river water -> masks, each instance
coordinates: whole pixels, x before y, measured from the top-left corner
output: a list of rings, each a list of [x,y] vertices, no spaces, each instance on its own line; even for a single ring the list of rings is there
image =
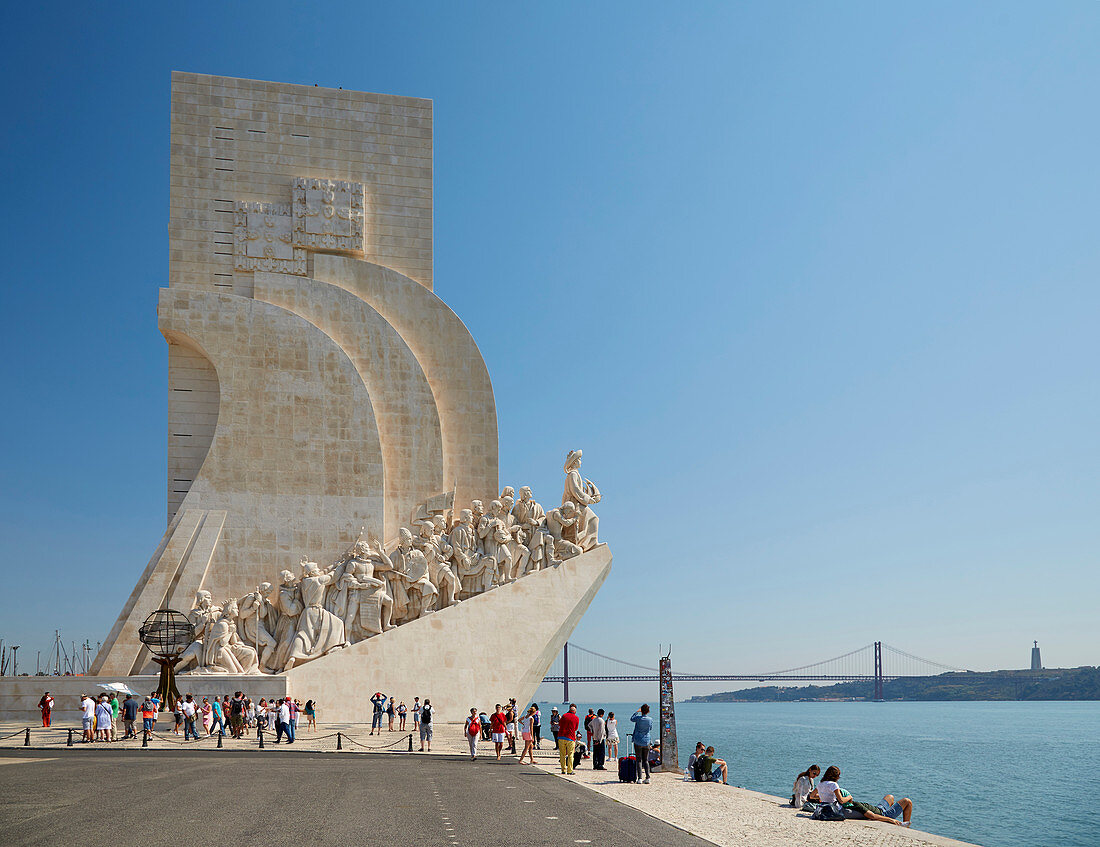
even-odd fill
[[[730,766],[730,783],[787,798],[796,774],[812,764],[841,767],[841,785],[858,799],[875,803],[887,792],[914,800],[914,825],[918,829],[990,847],[1098,847],[1100,843],[1100,800],[1091,785],[1100,766],[1100,702],[803,702],[795,703],[677,703],[676,710],[681,766],[698,741],[713,745]],[[637,704],[577,704],[582,715],[591,707],[615,710],[624,739]]]

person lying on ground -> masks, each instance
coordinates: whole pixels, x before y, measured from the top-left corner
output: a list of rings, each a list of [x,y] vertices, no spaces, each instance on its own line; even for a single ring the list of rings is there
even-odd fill
[[[814,764],[797,776],[794,783],[791,805],[797,809],[801,809],[807,801],[819,801],[819,796],[814,781],[820,773],[820,768]]]
[[[693,774],[696,781],[711,782],[721,782],[728,785],[728,764],[723,760],[715,757],[715,750],[713,746],[708,746],[702,755],[697,758],[693,765],[694,770]]]
[[[841,770],[835,766],[830,766],[825,772],[818,787],[819,798],[822,803],[832,803],[834,807],[861,814],[865,819],[883,822],[901,826],[910,826],[913,807],[912,801],[907,797],[897,801],[892,794],[885,795],[881,803],[873,805],[855,801],[852,796],[838,785]]]

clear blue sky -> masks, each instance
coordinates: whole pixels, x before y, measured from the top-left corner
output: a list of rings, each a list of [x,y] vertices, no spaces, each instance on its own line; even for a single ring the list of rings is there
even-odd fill
[[[24,670],[60,627],[67,640],[104,637],[164,530],[167,348],[156,327],[155,298],[167,275],[169,72],[174,69],[428,97],[435,102],[436,290],[468,324],[488,361],[499,408],[502,484],[532,484],[544,503],[560,497],[563,454],[582,446],[586,472],[605,492],[600,525],[616,556],[613,572],[573,639],[589,648],[647,663],[671,640],[681,669],[749,671],[801,664],[881,639],[911,652],[975,669],[1025,666],[1035,637],[1049,666],[1100,663],[1098,371],[1100,6],[1094,3],[757,4],[337,4],[16,5],[3,30],[3,282],[5,414],[1,415],[0,636],[21,644]]]

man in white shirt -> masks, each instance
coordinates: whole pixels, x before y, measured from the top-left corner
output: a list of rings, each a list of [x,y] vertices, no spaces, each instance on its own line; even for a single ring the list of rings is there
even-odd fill
[[[95,701],[85,693],[81,693],[82,722],[83,728],[83,742],[94,742],[94,736]]]
[[[198,740],[198,735],[195,726],[195,718],[197,710],[197,705],[194,701],[192,694],[188,693],[185,698],[182,705],[185,727],[185,741],[192,737]]]
[[[280,737],[285,731],[288,738],[288,743],[292,742],[292,738],[289,731],[290,717],[290,709],[287,700],[281,700],[278,710],[277,737],[275,743],[280,743]]]

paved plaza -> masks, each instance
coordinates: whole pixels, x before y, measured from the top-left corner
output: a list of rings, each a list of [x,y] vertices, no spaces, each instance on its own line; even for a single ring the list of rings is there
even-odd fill
[[[0,827],[5,845],[55,845],[106,841],[126,843],[271,843],[335,845],[547,845],[663,845],[667,847],[700,847],[705,841],[539,769],[490,759],[473,762],[450,756],[425,757],[396,754],[346,755],[282,751],[97,749],[79,751],[0,750]]]

